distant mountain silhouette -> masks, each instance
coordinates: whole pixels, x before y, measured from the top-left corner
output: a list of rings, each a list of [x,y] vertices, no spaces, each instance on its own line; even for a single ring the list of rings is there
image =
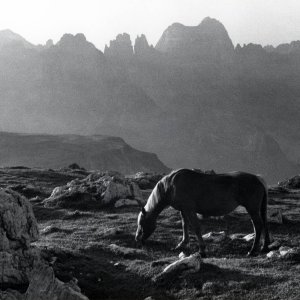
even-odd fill
[[[15,46],[22,46],[26,48],[35,48],[35,46],[27,41],[21,36],[8,29],[4,30],[1,30],[0,33],[0,49],[4,48],[2,47]]]
[[[197,26],[185,26],[179,23],[175,23],[166,29],[157,44],[155,48],[159,51],[172,55],[180,59],[185,60],[192,61],[197,63],[197,60],[202,60],[209,61],[213,60],[217,62],[228,60],[232,57],[234,51],[234,47],[224,26],[217,20],[207,17]]]
[[[91,136],[67,135],[42,135],[20,134],[0,132],[0,166],[20,166],[47,168],[63,168],[75,162],[86,169],[93,170],[113,170],[121,172],[124,174],[132,174],[139,171],[164,173],[170,170],[159,160],[155,154],[139,151],[131,147],[120,138],[114,137],[97,135]]]
[[[155,47],[150,46],[145,35],[137,37],[133,45],[128,33],[120,34],[107,45],[103,54],[81,34],[73,35],[65,34],[56,45],[49,41],[45,46],[33,47],[19,46],[1,47],[0,52],[0,67],[3,75],[0,79],[0,130],[5,131],[50,133],[101,134],[120,136],[136,148],[155,153],[171,168],[194,167],[204,169],[214,169],[218,172],[234,170],[243,170],[262,174],[272,183],[300,172],[300,101],[300,58],[297,41],[277,48],[251,44],[234,47],[224,26],[217,20],[206,18],[197,26],[186,26],[176,23],[167,28]]]

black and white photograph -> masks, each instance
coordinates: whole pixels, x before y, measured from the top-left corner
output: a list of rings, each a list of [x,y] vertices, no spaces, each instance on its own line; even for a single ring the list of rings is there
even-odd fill
[[[0,300],[300,300],[300,2],[296,0],[21,0],[2,0],[0,4]]]

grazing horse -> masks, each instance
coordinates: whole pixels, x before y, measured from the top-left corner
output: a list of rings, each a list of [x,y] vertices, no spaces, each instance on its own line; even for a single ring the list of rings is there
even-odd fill
[[[256,254],[258,250],[262,231],[264,231],[264,243],[261,250],[266,251],[270,242],[269,234],[267,224],[267,187],[264,181],[261,177],[252,174],[241,172],[235,172],[223,174],[206,174],[187,169],[181,169],[171,173],[160,180],[156,185],[148,199],[147,203],[139,214],[137,224],[138,226],[135,239],[139,243],[143,243],[154,231],[156,227],[156,221],[158,216],[162,210],[169,206],[180,211],[182,220],[183,234],[182,240],[175,249],[181,249],[189,245],[189,239],[188,224],[191,224],[198,239],[200,252],[205,257],[205,246],[201,232],[201,226],[197,217],[197,213],[207,216],[219,216],[227,214],[233,211],[236,207],[240,205],[245,207],[251,218],[255,233],[255,238],[251,249],[247,256]]]

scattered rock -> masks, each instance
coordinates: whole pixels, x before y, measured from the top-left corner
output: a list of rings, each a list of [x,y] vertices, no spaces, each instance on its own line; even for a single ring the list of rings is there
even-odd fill
[[[95,173],[89,174],[85,179],[74,179],[64,186],[56,187],[53,191],[50,197],[44,200],[45,207],[72,208],[84,209],[91,208],[100,208],[104,206],[113,206],[120,199],[135,199],[137,201],[142,199],[142,195],[140,190],[136,183],[129,180],[119,173],[115,172],[101,172],[99,173]]]
[[[19,193],[29,199],[32,198],[39,196],[37,197],[45,197],[49,196],[48,192],[41,189],[41,188],[33,186],[34,185],[28,184],[29,185],[23,184],[15,184],[17,185],[12,185],[7,187]]]
[[[205,241],[215,242],[218,243],[222,241],[226,238],[226,234],[225,231],[222,231],[218,232],[210,232],[202,236]]]
[[[283,224],[283,219],[282,210],[278,208],[270,208],[269,206],[267,213],[267,218],[268,222],[273,223],[279,224]]]
[[[201,256],[199,252],[196,253],[191,255],[187,257],[179,258],[181,259],[177,260],[166,267],[165,267],[163,271],[153,278],[153,281],[156,282],[168,279],[168,278],[172,278],[176,274],[181,273],[181,275],[184,271],[184,274],[189,273],[194,273],[199,271],[200,270],[201,262]]]
[[[73,163],[69,165],[68,168],[68,169],[77,170],[84,170],[84,171],[87,169],[80,167],[77,163]]]
[[[117,208],[127,206],[137,206],[141,205],[141,202],[137,200],[127,199],[120,199],[115,202],[114,207]]]
[[[52,268],[45,265],[41,264],[32,271],[31,276],[30,283],[28,288],[25,294],[24,300],[50,300],[54,299],[75,300],[88,300],[88,298],[82,294],[80,289],[77,284],[76,280],[65,283],[62,282],[55,277],[54,273]]]
[[[244,240],[248,242],[254,240],[255,236],[255,233],[250,233],[252,234],[249,234],[243,237]]]
[[[232,234],[228,237],[232,240],[237,240],[242,239],[246,236],[242,233],[234,233],[236,234]]]
[[[287,189],[300,189],[300,175],[297,175],[285,181],[279,182],[278,185],[279,187]]]
[[[150,173],[143,172],[139,172],[135,174],[133,178],[133,181],[136,182],[140,189],[144,190],[151,189],[151,190],[154,188],[158,181],[162,179],[163,175]]]
[[[293,248],[291,247],[283,246],[276,250],[270,251],[267,255],[268,258],[282,258],[290,260],[299,261],[300,261],[300,248],[298,247]]]
[[[145,255],[145,251],[143,250],[132,248],[125,247],[116,245],[117,244],[110,244],[108,247],[108,249],[116,254],[126,256],[132,256],[141,255]]]

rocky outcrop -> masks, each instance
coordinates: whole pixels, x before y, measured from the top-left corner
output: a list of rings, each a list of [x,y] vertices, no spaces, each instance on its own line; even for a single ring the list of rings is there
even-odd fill
[[[64,283],[55,278],[54,271],[43,259],[39,250],[30,246],[31,243],[37,240],[39,236],[38,227],[31,205],[27,199],[16,192],[9,189],[0,189],[0,268],[1,272],[0,281],[0,287],[1,299],[12,300],[46,300],[50,299],[87,300],[85,296],[80,293],[80,289],[74,282],[68,283]]]
[[[153,46],[151,44],[151,46],[149,45],[145,35],[143,33],[141,36],[137,36],[137,37],[135,40],[134,49],[134,53],[137,57],[145,59],[152,59],[156,52]]]
[[[300,175],[297,175],[293,177],[288,179],[288,180],[283,181],[278,183],[278,185],[280,188],[291,189],[300,189]]]
[[[35,218],[30,204],[27,199],[23,197],[19,194],[11,190],[7,189],[0,189],[0,235],[0,251],[15,250],[21,249],[25,249],[29,248],[31,242],[36,241],[39,235],[37,223]]]
[[[118,34],[115,40],[111,40],[109,46],[105,46],[104,55],[108,57],[112,57],[125,62],[129,60],[133,57],[133,49],[130,37],[130,35],[126,33],[122,33],[124,34]]]
[[[45,199],[43,203],[47,207],[74,208],[82,209],[91,208],[100,208],[106,206],[113,206],[118,199],[135,199],[138,201],[142,201],[142,195],[138,186],[136,183],[132,182],[119,173],[115,172],[107,172],[101,173],[92,173],[82,180],[78,179],[70,181],[67,185],[55,188],[49,198]]]
[[[162,179],[163,175],[144,172],[137,172],[132,179],[135,183],[136,182],[140,189],[144,190],[147,189],[153,189],[159,180]]]

